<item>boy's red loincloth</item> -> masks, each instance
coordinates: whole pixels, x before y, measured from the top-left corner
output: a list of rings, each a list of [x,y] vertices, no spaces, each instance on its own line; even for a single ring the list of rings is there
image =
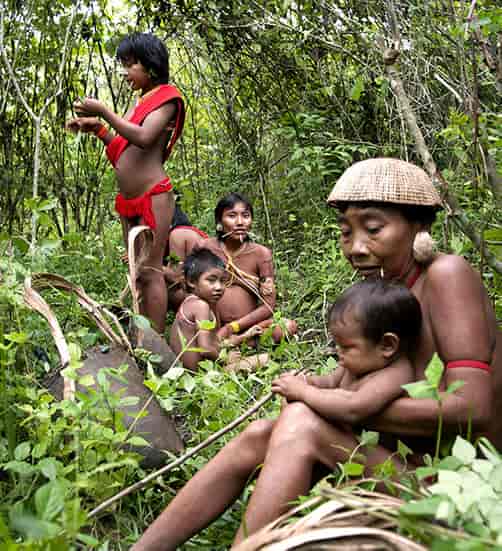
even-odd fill
[[[116,197],[115,206],[116,211],[122,216],[128,218],[133,218],[138,217],[142,218],[144,223],[154,230],[156,227],[156,222],[152,207],[152,196],[163,193],[170,192],[172,188],[169,178],[166,178],[158,183],[152,188],[139,197],[128,199],[124,198],[123,195],[119,193]]]
[[[173,85],[160,85],[156,91],[136,106],[128,120],[133,123],[140,125],[149,114],[164,104],[170,101],[176,101],[177,105],[177,109],[175,125],[165,151],[164,156],[164,161],[168,158],[173,147],[176,141],[182,133],[185,116],[184,104],[180,93]],[[111,164],[115,167],[121,155],[129,144],[129,141],[121,135],[116,135],[106,148],[106,154]]]

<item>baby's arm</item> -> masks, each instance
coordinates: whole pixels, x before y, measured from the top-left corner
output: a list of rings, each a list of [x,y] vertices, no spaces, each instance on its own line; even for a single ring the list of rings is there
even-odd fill
[[[414,380],[413,368],[408,361],[403,361],[366,376],[360,381],[358,390],[329,389],[316,387],[302,382],[300,377],[297,381],[291,381],[289,377],[282,377],[274,381],[272,385],[272,391],[280,394],[290,400],[302,401],[323,417],[330,420],[346,422],[350,424],[355,424],[376,413],[402,394],[403,390],[400,386]]]
[[[325,375],[314,375],[306,376],[306,381],[311,385],[315,387],[321,388],[330,389],[338,388],[344,374],[344,367],[338,366],[332,373]]]

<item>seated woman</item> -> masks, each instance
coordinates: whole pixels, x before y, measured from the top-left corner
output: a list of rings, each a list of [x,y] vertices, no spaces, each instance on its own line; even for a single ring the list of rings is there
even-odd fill
[[[177,311],[186,296],[183,283],[183,263],[186,257],[191,253],[195,246],[199,245],[204,240],[208,238],[207,234],[196,227],[192,226],[187,216],[176,203],[172,224],[164,256],[167,261],[163,268],[165,280],[168,286],[168,306],[170,310]]]
[[[200,246],[207,248],[225,261],[228,278],[225,293],[216,306],[222,326],[218,333],[220,338],[227,338],[234,334],[241,334],[255,325],[265,328],[271,325],[276,299],[272,253],[267,247],[251,241],[249,235],[253,220],[253,208],[248,199],[241,194],[231,193],[220,200],[215,209],[215,217],[217,237],[206,240]],[[294,334],[297,330],[296,322],[286,319],[286,329],[288,334]],[[272,336],[277,343],[282,337],[281,327],[275,327]]]
[[[423,320],[422,329],[412,360],[415,380],[423,380],[426,367],[436,352],[446,367],[441,384],[442,391],[455,381],[462,380],[464,385],[451,394],[441,393],[441,410],[446,438],[452,438],[472,425],[475,435],[486,434],[497,447],[502,446],[502,337],[496,330],[495,315],[480,277],[463,258],[453,255],[434,255],[428,230],[441,203],[440,198],[426,173],[414,165],[399,160],[379,158],[356,163],[343,174],[327,200],[338,209],[341,232],[340,243],[344,254],[353,267],[364,277],[380,277],[405,284],[420,302]],[[277,420],[257,420],[231,441],[189,481],[133,548],[137,551],[173,549],[206,526],[238,498],[257,466],[262,465],[253,494],[248,504],[243,524],[248,534],[255,532],[287,510],[298,496],[307,493],[323,471],[335,469],[338,463],[347,461],[358,442],[356,435],[362,428],[381,431],[381,445],[365,451],[365,474],[371,476],[373,466],[392,456],[397,463],[397,438],[416,451],[433,453],[440,410],[437,400],[399,397],[377,414],[358,423],[357,427],[327,419],[317,413],[302,400],[292,401],[283,408]],[[300,384],[330,389],[330,375],[323,377],[298,377]],[[243,540],[244,532],[242,525],[234,541]]]

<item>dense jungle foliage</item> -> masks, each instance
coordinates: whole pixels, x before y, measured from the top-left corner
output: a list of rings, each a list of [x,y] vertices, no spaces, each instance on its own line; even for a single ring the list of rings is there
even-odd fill
[[[197,444],[234,419],[269,390],[272,377],[281,370],[304,366],[321,372],[331,367],[322,353],[327,341],[324,317],[327,306],[354,278],[337,245],[338,231],[334,214],[324,202],[336,179],[352,162],[373,156],[394,156],[422,163],[389,81],[382,55],[398,32],[401,37],[398,70],[430,152],[479,240],[474,244],[457,222],[459,210],[442,214],[433,231],[441,249],[464,255],[480,272],[501,320],[502,167],[502,9],[496,0],[354,1],[152,1],[0,0],[0,548],[30,550],[88,549],[127,550],[178,489],[233,433],[140,491],[129,496],[95,519],[86,514],[107,498],[146,475],[135,454],[123,448],[127,435],[113,414],[122,397],[111,394],[107,380],[118,373],[105,373],[92,399],[58,403],[45,390],[43,380],[60,362],[46,321],[22,302],[23,279],[32,272],[54,272],[83,287],[98,303],[116,305],[126,281],[121,229],[113,207],[116,183],[101,147],[93,137],[72,135],[63,130],[76,98],[96,95],[120,113],[133,101],[114,55],[119,38],[134,30],[153,32],[169,46],[171,80],[184,94],[187,107],[185,130],[167,166],[181,204],[195,225],[214,235],[213,208],[223,193],[237,190],[249,195],[255,206],[254,230],[259,241],[273,248],[281,314],[298,320],[301,338],[272,349],[273,362],[265,371],[246,377],[225,373],[209,360],[196,376],[176,369],[168,379],[156,379],[149,368],[149,384],[167,409],[184,414],[188,447]],[[469,531],[470,539],[449,540],[444,534],[428,534],[424,541],[437,549],[485,549],[502,540],[502,515],[471,516],[465,503],[456,510],[442,508],[442,521]],[[70,345],[74,368],[87,347],[106,341],[71,297],[54,291],[48,296]],[[231,543],[242,509],[236,506],[184,548],[189,549],[223,549]],[[460,479],[478,471],[470,443],[462,440],[444,465]],[[485,442],[485,487],[492,500],[502,491],[499,457]],[[406,515],[428,518],[436,511],[428,500],[421,509],[403,511],[402,529],[421,537]],[[257,415],[271,415],[280,405],[272,400]],[[357,467],[341,468],[340,480],[359,473]],[[454,501],[451,479],[442,489]]]

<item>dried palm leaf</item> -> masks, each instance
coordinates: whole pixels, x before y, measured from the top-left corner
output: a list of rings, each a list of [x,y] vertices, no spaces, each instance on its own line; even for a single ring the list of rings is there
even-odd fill
[[[31,279],[29,277],[25,280],[24,287],[24,300],[26,304],[46,318],[49,324],[51,333],[53,336],[61,361],[63,369],[70,363],[70,355],[68,346],[63,333],[55,315],[44,299],[32,288]],[[63,395],[64,399],[73,400],[75,393],[75,383],[73,380],[63,376]]]
[[[137,286],[137,281],[142,269],[146,269],[145,263],[150,253],[151,248],[153,244],[153,231],[147,226],[135,226],[128,232],[128,260],[129,272],[127,280],[131,291],[132,299],[132,305],[134,313],[139,314],[140,310],[140,295]],[[135,341],[137,346],[141,347],[144,339],[144,333],[140,328],[136,327]]]
[[[387,495],[356,489],[351,491],[329,490],[329,501],[322,503],[323,497],[316,497],[289,512],[258,532],[252,535],[235,548],[235,551],[282,551],[312,549],[362,550],[425,551],[425,547],[395,532],[398,525],[397,512],[403,501]],[[291,522],[294,515],[303,510],[318,505],[313,511],[295,522]]]

